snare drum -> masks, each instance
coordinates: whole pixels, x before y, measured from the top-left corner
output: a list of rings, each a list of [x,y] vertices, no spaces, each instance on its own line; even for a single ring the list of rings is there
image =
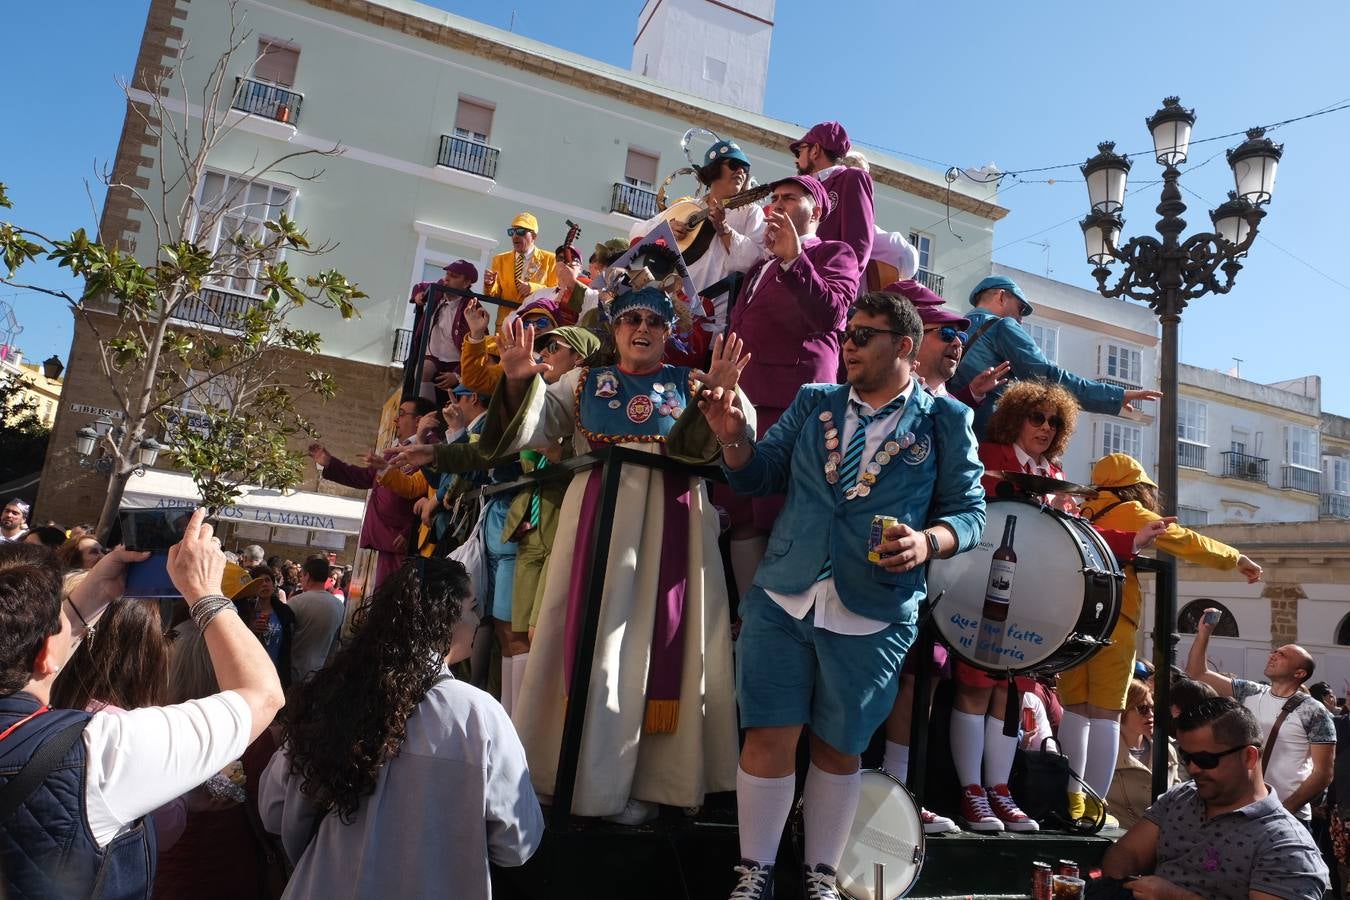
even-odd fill
[[[845,850],[837,871],[837,884],[841,893],[852,900],[895,900],[906,896],[918,882],[925,855],[925,841],[919,809],[906,788],[888,773],[880,770],[865,770],[860,773],[861,787],[858,807]],[[883,897],[877,898],[875,891],[875,863],[884,863]]]
[[[1063,671],[1082,662],[1105,645],[1119,615],[1123,575],[1113,553],[1093,527],[1085,520],[1031,501],[999,499],[987,502],[985,531],[979,546],[949,559],[934,560],[929,568],[928,585],[936,628],[946,644],[964,662],[988,672],[1042,673]],[[1015,568],[1010,573],[1006,562],[993,560],[1008,519],[1015,516]],[[1007,599],[1001,609],[996,601],[999,596]]]

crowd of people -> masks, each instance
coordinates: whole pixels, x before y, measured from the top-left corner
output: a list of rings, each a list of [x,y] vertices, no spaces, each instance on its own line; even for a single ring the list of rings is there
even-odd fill
[[[875,734],[885,735],[883,769],[905,781],[916,707],[945,722],[960,790],[952,817],[921,810],[923,832],[1038,830],[1010,786],[1016,750],[1055,735],[1079,781],[1063,797],[1069,824],[1114,818],[1129,829],[1103,867],[1110,885],[1138,896],[1319,896],[1327,873],[1302,822],[1333,771],[1336,730],[1322,703],[1297,701],[1315,662],[1293,644],[1272,652],[1267,687],[1207,670],[1204,623],[1174,697],[1175,787],[1156,801],[1149,790],[1154,708],[1134,658],[1142,600],[1130,559],[1149,546],[1258,581],[1256,562],[1163,516],[1156,485],[1137,460],[1111,453],[1093,467],[1094,496],[1024,486],[1012,473],[1058,480],[1079,409],[1116,414],[1158,394],[1080,378],[1048,362],[1020,323],[1035,310],[1015,281],[994,275],[976,285],[962,314],[916,281],[913,248],[875,222],[870,174],[838,122],[824,122],[789,146],[798,173],[769,184],[764,206],[744,201],[751,162],[734,141],[714,142],[697,171],[703,197],[634,227],[632,239],[596,245],[585,273],[573,230],[553,254],[537,246],[538,220],[524,211],[506,229],[512,245],[482,274],[466,259],[448,264],[442,281],[415,286],[413,340],[391,448],[343,461],[318,442],[308,450],[328,481],[370,492],[359,543],[378,558],[359,605],[343,608],[344,576],[325,559],[264,561],[260,546],[229,560],[198,511],[167,569],[185,602],[163,623],[157,604],[121,596],[126,569],[143,555],[74,535],[58,551],[19,542],[28,509],[10,503],[0,519],[0,724],[0,813],[22,808],[1,837],[6,882],[19,897],[81,894],[310,897],[420,894],[432,883],[452,897],[490,897],[489,864],[522,865],[540,845],[580,656],[590,583],[603,578],[571,812],[636,827],[662,816],[696,815],[710,793],[735,791],[741,859],[727,879],[732,899],[772,898],[776,878],[797,878],[811,900],[839,898],[837,873],[859,803],[861,757]],[[1123,573],[1121,612],[1107,646],[1048,685],[939,643],[915,648],[930,566],[987,543],[986,501],[1014,498],[1091,524]],[[778,850],[797,791],[800,743],[806,743],[801,871],[775,874]],[[652,456],[653,464],[573,471],[564,461],[609,446]],[[951,682],[951,704],[915,704],[916,675],[925,667]],[[591,548],[607,534],[606,565],[593,573]]]

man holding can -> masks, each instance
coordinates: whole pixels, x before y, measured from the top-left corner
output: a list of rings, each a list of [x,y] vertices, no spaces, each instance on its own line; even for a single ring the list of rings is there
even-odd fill
[[[913,376],[914,356],[924,333],[912,303],[893,294],[873,293],[861,295],[849,311],[842,347],[847,384],[805,384],[777,423],[757,441],[729,392],[707,391],[699,404],[723,448],[723,464],[733,490],[752,495],[787,493],[751,589],[742,601],[737,680],[745,738],[737,779],[741,856],[735,897],[756,900],[772,897],[774,859],[793,798],[795,751],[802,728],[808,728],[811,762],[804,790],[806,897],[838,898],[835,875],[857,807],[860,786],[859,755],[889,712],[896,695],[896,672],[916,633],[918,605],[925,592],[925,562],[973,548],[984,530],[984,505],[970,411],[958,402],[925,393]],[[884,530],[879,562],[867,561],[870,528],[876,516],[894,516],[900,523]]]

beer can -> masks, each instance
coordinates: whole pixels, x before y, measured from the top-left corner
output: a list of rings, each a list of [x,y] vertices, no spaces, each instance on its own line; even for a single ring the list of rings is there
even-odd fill
[[[895,517],[880,515],[874,515],[870,529],[867,554],[869,561],[876,563],[881,561],[882,555],[878,548],[884,541],[884,531],[888,528],[899,525],[899,520]]]
[[[1033,861],[1031,900],[1052,900],[1052,868],[1050,864],[1042,861]]]
[[[1072,877],[1079,877],[1079,867],[1076,861],[1060,859],[1055,868],[1054,874]]]

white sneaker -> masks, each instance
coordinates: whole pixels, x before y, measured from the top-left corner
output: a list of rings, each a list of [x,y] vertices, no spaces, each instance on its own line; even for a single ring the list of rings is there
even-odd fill
[[[637,826],[645,824],[656,818],[659,812],[658,804],[630,798],[622,811],[616,814],[604,817],[604,821],[627,826]]]

